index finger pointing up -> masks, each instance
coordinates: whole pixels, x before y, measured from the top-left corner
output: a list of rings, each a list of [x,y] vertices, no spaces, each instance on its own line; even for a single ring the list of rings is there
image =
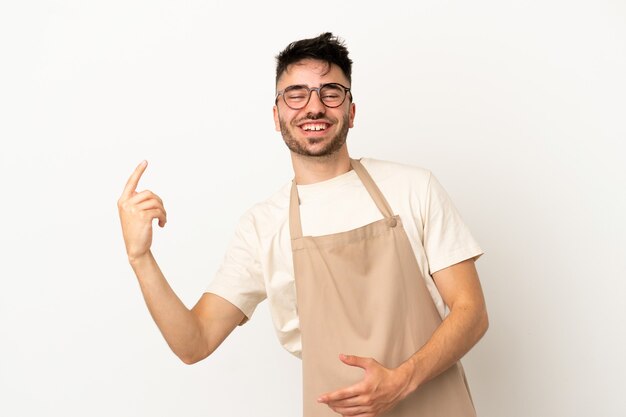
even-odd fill
[[[136,189],[139,181],[141,177],[147,166],[147,161],[144,160],[139,164],[131,175],[127,182],[123,192],[123,196],[128,197],[132,196],[133,193]]]

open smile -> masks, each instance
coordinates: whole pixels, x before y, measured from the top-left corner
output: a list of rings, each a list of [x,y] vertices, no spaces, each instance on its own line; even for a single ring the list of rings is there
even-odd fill
[[[301,124],[300,128],[305,131],[322,131],[327,129],[330,125],[327,123],[306,123],[302,125]]]
[[[308,121],[301,123],[297,126],[308,136],[315,136],[324,135],[326,130],[330,128],[332,124],[326,121]]]

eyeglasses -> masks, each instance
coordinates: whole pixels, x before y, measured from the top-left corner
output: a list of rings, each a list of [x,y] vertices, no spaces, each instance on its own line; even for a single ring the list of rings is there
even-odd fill
[[[298,110],[304,108],[310,100],[312,91],[317,91],[319,98],[326,107],[335,108],[341,106],[349,93],[352,99],[352,94],[349,88],[337,83],[326,83],[317,88],[310,88],[305,85],[295,85],[289,86],[284,89],[277,92],[275,104],[278,102],[278,97],[282,95],[284,101],[287,106],[294,110]]]

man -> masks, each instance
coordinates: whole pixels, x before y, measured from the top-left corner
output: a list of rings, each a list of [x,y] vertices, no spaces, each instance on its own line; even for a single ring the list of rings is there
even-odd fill
[[[161,199],[150,191],[135,191],[147,163],[142,162],[131,176],[118,203],[128,257],[136,275],[148,307],[171,349],[187,364],[194,363],[210,355],[236,326],[246,322],[259,302],[268,297],[278,336],[285,349],[303,359],[304,416],[458,416],[475,415],[459,359],[482,337],[488,326],[485,305],[474,262],[482,253],[436,179],[426,170],[371,159],[351,160],[345,139],[356,118],[351,88],[351,63],[346,47],[335,37],[327,33],[291,44],[277,56],[275,123],[290,151],[295,179],[273,196],[252,208],[243,216],[220,270],[207,290],[191,310],[187,309],[169,286],[150,251],[153,218],[163,228],[167,217]]]

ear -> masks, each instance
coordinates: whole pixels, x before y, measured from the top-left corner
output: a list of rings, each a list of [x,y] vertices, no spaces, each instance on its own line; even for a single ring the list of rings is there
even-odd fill
[[[355,127],[354,126],[354,121],[356,108],[354,103],[350,103],[349,116],[349,128]]]
[[[280,121],[279,116],[278,109],[276,105],[274,105],[273,108],[273,114],[275,126],[275,130],[279,132],[281,131],[280,126]]]

